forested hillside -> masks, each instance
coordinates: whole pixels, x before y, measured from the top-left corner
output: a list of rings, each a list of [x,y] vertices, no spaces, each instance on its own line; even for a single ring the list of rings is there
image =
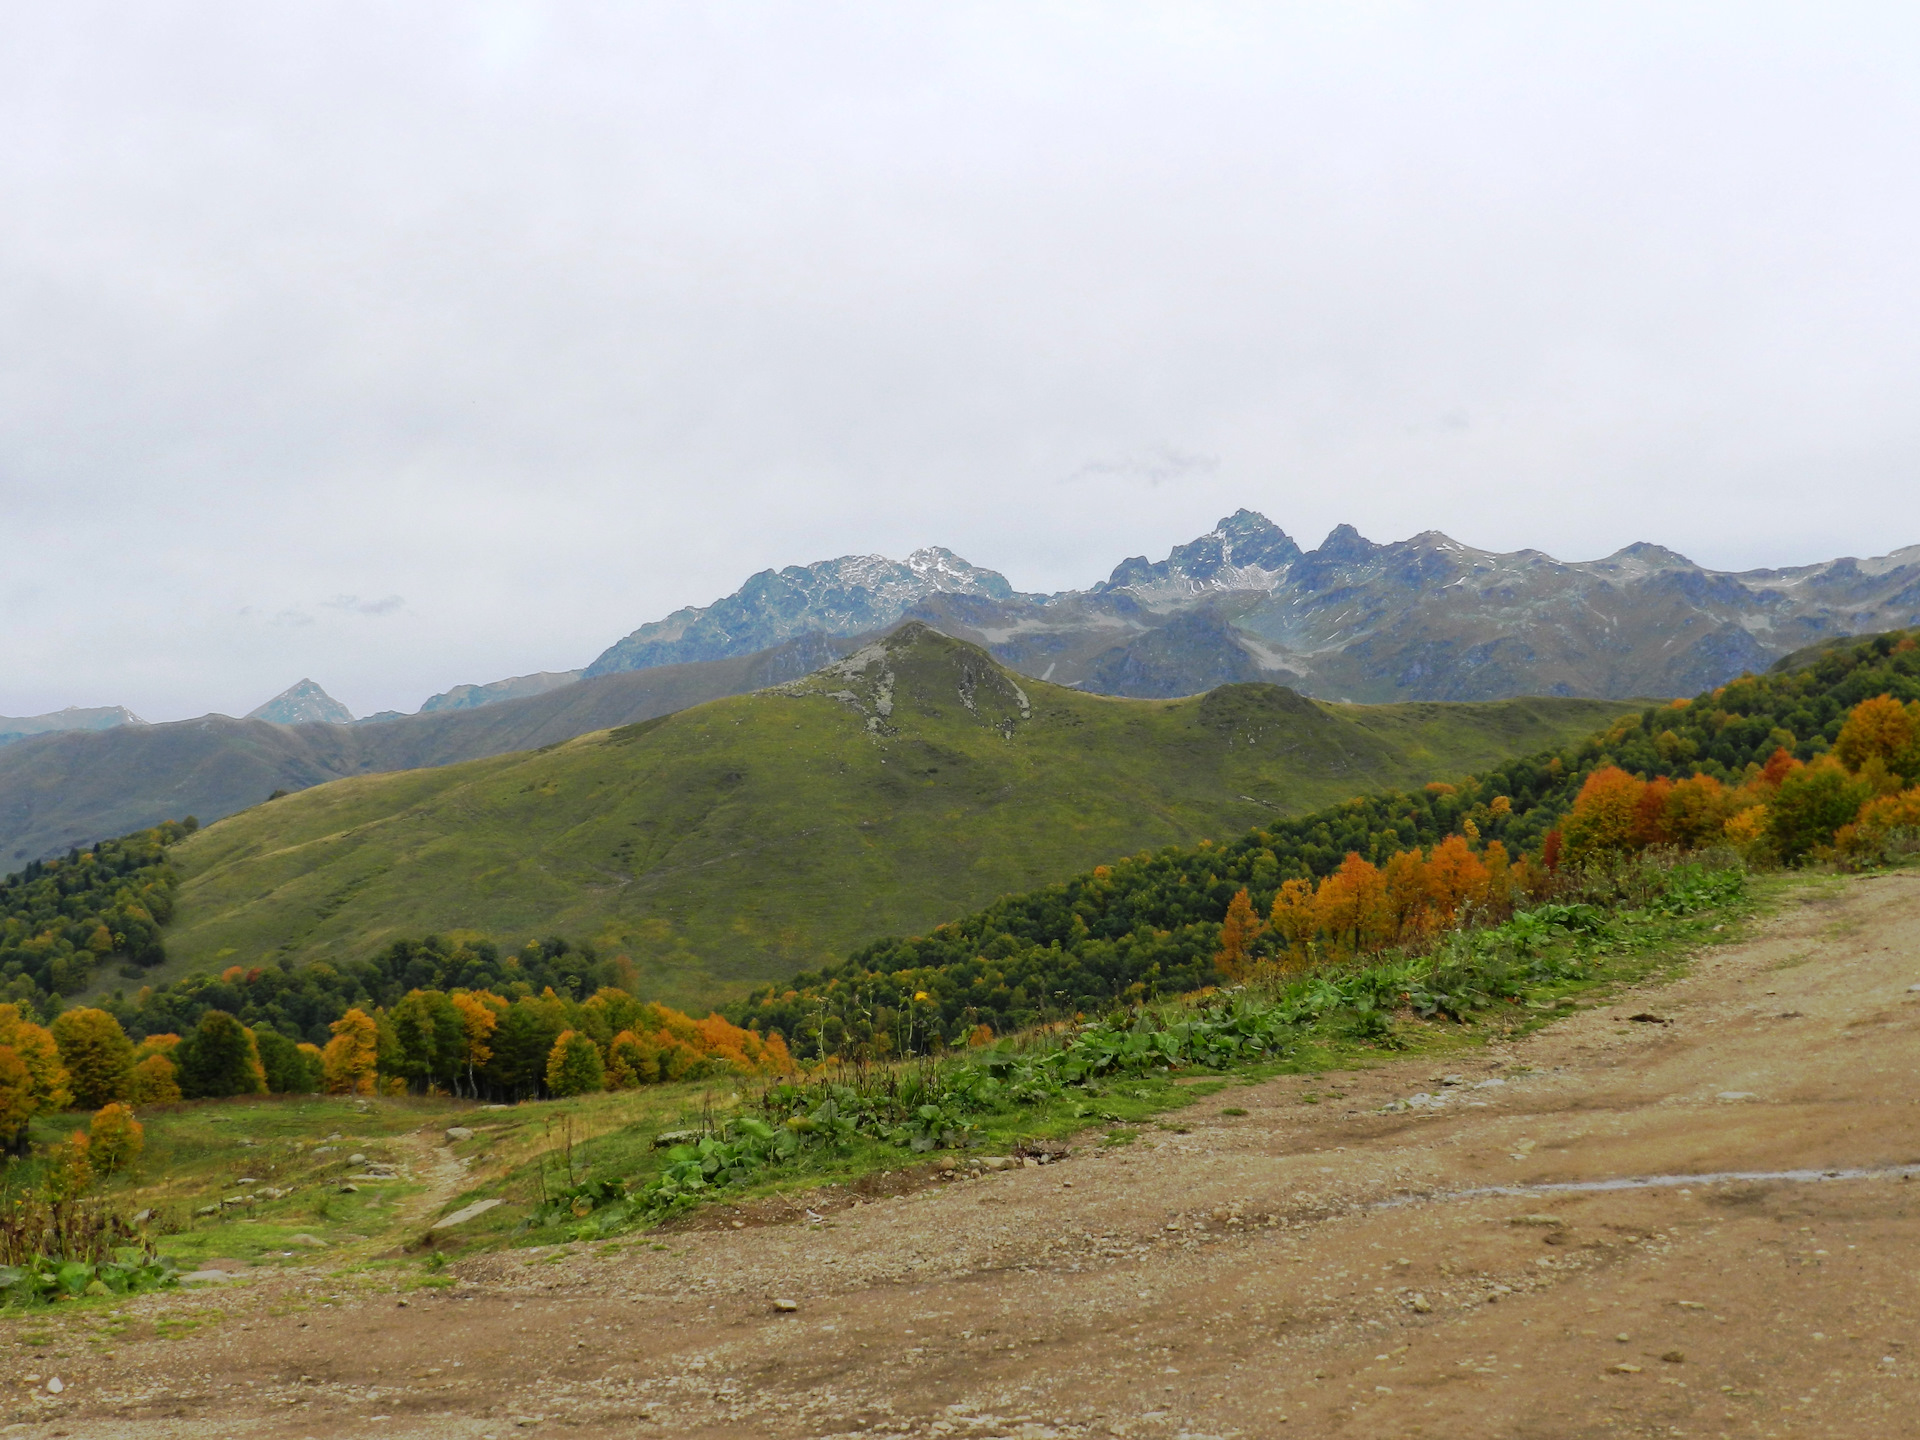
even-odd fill
[[[194,832],[197,822],[190,818],[73,851],[63,859],[35,862],[0,880],[0,998],[31,1001],[82,992],[94,981],[96,968],[114,961],[135,975],[166,960],[160,929],[171,920],[177,877],[167,858],[167,847]]]
[[[175,852],[182,879],[168,971],[361,959],[396,938],[458,932],[491,935],[510,945],[557,932],[633,958],[642,994],[700,1009],[848,951],[876,935],[913,930],[1121,854],[1221,834],[1367,792],[1470,771],[1584,735],[1622,711],[1616,702],[1548,700],[1368,707],[1316,704],[1275,685],[1233,686],[1181,701],[1121,701],[1014,678],[978,649],[915,625],[805,680],[527,753],[439,769],[348,779],[283,798],[208,827]]]
[[[1226,843],[1173,846],[1100,865],[1068,881],[1010,897],[925,933],[871,941],[845,960],[757,992],[735,1017],[757,1028],[781,1031],[802,1055],[854,1042],[898,1046],[912,1033],[956,1044],[981,1025],[1001,1030],[1152,993],[1176,993],[1219,982],[1223,949],[1247,960],[1335,952],[1417,937],[1473,903],[1498,908],[1545,888],[1543,876],[1561,863],[1559,825],[1584,794],[1592,812],[1570,831],[1572,849],[1734,843],[1790,863],[1827,844],[1878,795],[1881,829],[1920,825],[1920,791],[1903,798],[1920,773],[1920,651],[1911,634],[1899,632],[1797,658],[1697,697],[1625,716],[1580,743],[1493,767],[1469,779],[1364,797],[1299,818],[1268,822]],[[1242,892],[1238,939],[1223,945],[1222,927]],[[1852,714],[1878,738],[1858,741],[1844,730]]]

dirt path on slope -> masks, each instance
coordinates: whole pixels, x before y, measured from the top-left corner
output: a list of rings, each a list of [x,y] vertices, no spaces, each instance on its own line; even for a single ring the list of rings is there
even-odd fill
[[[139,1321],[106,1355],[69,1361],[63,1396],[14,1389],[10,1416],[29,1435],[204,1436],[1016,1436],[1263,1437],[1912,1436],[1920,1403],[1920,1184],[1889,1172],[1866,1178],[1724,1181],[1621,1190],[1527,1190],[1531,1186],[1723,1172],[1886,1170],[1920,1161],[1920,874],[1845,881],[1802,896],[1751,941],[1706,952],[1685,979],[1570,1018],[1531,1039],[1459,1060],[1452,1085],[1426,1062],[1226,1088],[1130,1147],[1079,1149],[1069,1161],[867,1202],[820,1196],[824,1223],[710,1214],[706,1227],[623,1243],[462,1261],[457,1288],[396,1298],[309,1276],[265,1278],[216,1298],[225,1318],[167,1340],[149,1322],[214,1302],[204,1297],[149,1297],[127,1307]]]

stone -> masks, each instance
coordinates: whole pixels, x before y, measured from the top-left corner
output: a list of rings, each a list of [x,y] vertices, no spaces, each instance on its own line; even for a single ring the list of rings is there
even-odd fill
[[[1752,1092],[1729,1091],[1717,1093],[1716,1100],[1729,1103],[1749,1101],[1758,1099],[1757,1095]]]
[[[302,1233],[289,1238],[286,1243],[311,1248],[326,1248],[330,1243],[310,1234]]]
[[[676,1145],[693,1143],[701,1138],[702,1131],[690,1129],[662,1131],[655,1136],[652,1142],[653,1148],[668,1148]]]
[[[354,1193],[358,1193],[359,1187],[355,1183],[348,1182],[340,1185],[338,1189],[338,1193],[349,1194]]]
[[[221,1208],[219,1204],[215,1203],[200,1207],[193,1212],[197,1216],[206,1216],[217,1215]]]
[[[1423,1294],[1413,1294],[1409,1299],[1407,1303],[1414,1312],[1420,1314],[1431,1313],[1433,1306]]]
[[[62,1393],[66,1387],[61,1379],[56,1376],[50,1378],[46,1383],[46,1388],[50,1393],[57,1394]]]
[[[502,1199],[496,1197],[473,1202],[450,1214],[434,1224],[430,1229],[439,1230],[453,1227],[472,1220],[503,1203]]]
[[[150,1207],[136,1212],[131,1219],[137,1224],[146,1224],[152,1220],[154,1212]]]
[[[472,1139],[475,1132],[471,1129],[463,1126],[454,1126],[448,1128],[445,1133],[445,1137],[448,1143],[455,1143]]]
[[[788,1298],[777,1298],[772,1301],[772,1308],[776,1311],[786,1313],[796,1312],[799,1308],[798,1302]]]
[[[356,1153],[348,1156],[348,1163],[353,1164],[364,1164],[367,1157],[362,1153]]]
[[[1628,1362],[1620,1362],[1609,1367],[1614,1373],[1629,1374],[1637,1374],[1642,1372],[1642,1366]]]
[[[178,1276],[179,1283],[184,1284],[207,1283],[223,1283],[231,1281],[234,1277],[224,1270],[214,1269],[201,1269]]]
[[[1685,1354],[1677,1349],[1664,1352],[1660,1357],[1663,1362],[1671,1364],[1683,1364],[1685,1360]]]

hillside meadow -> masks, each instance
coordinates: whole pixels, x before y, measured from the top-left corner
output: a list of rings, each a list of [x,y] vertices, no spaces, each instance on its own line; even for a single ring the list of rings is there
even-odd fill
[[[533,751],[430,770],[344,779],[255,807],[204,829],[171,851],[182,879],[157,983],[197,969],[359,959],[398,936],[481,932],[508,943],[560,933],[633,958],[637,992],[683,1008],[703,1008],[833,957],[874,936],[916,932],[994,899],[1139,850],[1221,836],[1368,792],[1457,775],[1587,736],[1633,706],[1608,701],[1537,699],[1477,704],[1336,705],[1309,701],[1279,686],[1237,685],[1178,701],[1103,698],[1012,676],[977,648],[914,624],[805,680]]]

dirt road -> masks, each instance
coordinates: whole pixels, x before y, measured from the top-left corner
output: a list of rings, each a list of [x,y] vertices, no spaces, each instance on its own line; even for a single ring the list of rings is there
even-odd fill
[[[146,1298],[108,1352],[14,1364],[10,1434],[130,1437],[634,1435],[1249,1436],[1912,1436],[1920,1431],[1920,1183],[1897,1171],[1920,1152],[1920,876],[1904,874],[1810,890],[1748,942],[1706,951],[1686,978],[1574,1016],[1523,1042],[1456,1061],[1450,1085],[1429,1062],[1395,1062],[1367,1072],[1226,1087],[1127,1147],[1082,1146],[1064,1163],[946,1184],[894,1176],[902,1198],[818,1197],[815,1213],[711,1214],[705,1228],[625,1243],[461,1261],[456,1288],[395,1298],[308,1274],[261,1278],[217,1295]],[[1645,1177],[1799,1171],[1812,1175],[1593,1189],[1527,1189]],[[217,1306],[225,1318],[165,1339],[153,1322]],[[56,1398],[24,1381],[59,1364],[66,1388]]]

